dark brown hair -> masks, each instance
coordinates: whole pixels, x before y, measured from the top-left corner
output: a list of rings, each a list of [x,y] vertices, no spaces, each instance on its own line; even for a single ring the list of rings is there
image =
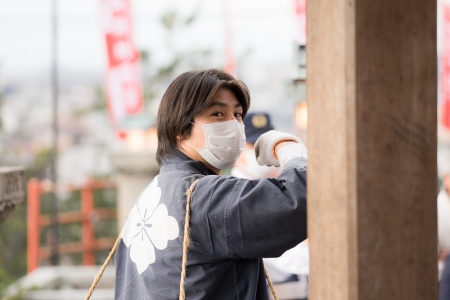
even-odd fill
[[[193,122],[195,116],[203,111],[213,99],[218,89],[223,88],[230,90],[236,97],[243,109],[243,116],[244,118],[250,106],[250,94],[246,85],[232,76],[220,70],[214,69],[199,71],[192,71],[184,73],[179,76],[170,84],[162,98],[158,111],[157,118],[157,129],[158,145],[156,157],[157,162],[161,165],[163,159],[171,156],[178,148],[178,143],[177,136],[184,138],[188,138],[191,132],[193,125],[189,122]]]

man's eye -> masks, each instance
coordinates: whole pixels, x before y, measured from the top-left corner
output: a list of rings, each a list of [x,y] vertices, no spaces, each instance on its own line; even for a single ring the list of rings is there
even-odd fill
[[[235,118],[242,118],[242,113],[236,113],[234,114]]]
[[[223,113],[219,112],[215,112],[211,115],[216,117],[220,117],[224,116]]]

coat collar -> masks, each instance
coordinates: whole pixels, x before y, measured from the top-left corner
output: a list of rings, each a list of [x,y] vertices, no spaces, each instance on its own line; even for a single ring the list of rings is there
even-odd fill
[[[177,150],[173,155],[163,160],[161,166],[160,173],[171,171],[187,171],[205,175],[217,175],[213,171],[209,170],[202,162],[193,160],[183,153],[181,151]]]

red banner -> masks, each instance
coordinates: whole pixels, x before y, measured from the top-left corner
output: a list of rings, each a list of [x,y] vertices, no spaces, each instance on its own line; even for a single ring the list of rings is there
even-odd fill
[[[294,0],[295,2],[295,10],[299,29],[298,42],[301,45],[306,45],[306,0]]]
[[[445,4],[444,11],[444,36],[443,40],[444,48],[442,54],[442,59],[441,66],[442,70],[441,77],[442,99],[441,115],[441,119],[442,125],[448,129],[450,129],[450,6]]]
[[[225,30],[225,62],[224,71],[236,78],[236,64],[235,59],[233,53],[232,44],[232,40],[231,17],[231,0],[224,0],[224,8]]]
[[[230,34],[227,38],[226,44],[225,55],[225,66],[224,71],[234,77],[236,77],[236,65],[232,49],[231,44],[231,38]]]
[[[143,103],[139,72],[139,55],[133,43],[132,36],[132,29],[129,0],[100,0],[101,21],[105,36],[108,59],[108,67],[106,75],[106,92],[109,111],[112,122],[116,123],[126,116],[140,112],[143,107]]]

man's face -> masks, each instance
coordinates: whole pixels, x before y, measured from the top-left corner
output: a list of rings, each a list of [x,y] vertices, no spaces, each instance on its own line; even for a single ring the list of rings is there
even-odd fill
[[[206,108],[199,114],[194,117],[194,123],[197,125],[193,125],[190,137],[187,140],[192,146],[198,149],[204,147],[205,143],[205,138],[202,126],[208,124],[229,121],[235,119],[242,124],[243,121],[242,116],[243,110],[241,105],[233,93],[227,89],[219,89],[208,107]],[[184,153],[194,160],[203,162],[208,168],[217,173],[220,171],[212,166],[204,160],[202,156],[184,140],[180,140],[180,147]]]

